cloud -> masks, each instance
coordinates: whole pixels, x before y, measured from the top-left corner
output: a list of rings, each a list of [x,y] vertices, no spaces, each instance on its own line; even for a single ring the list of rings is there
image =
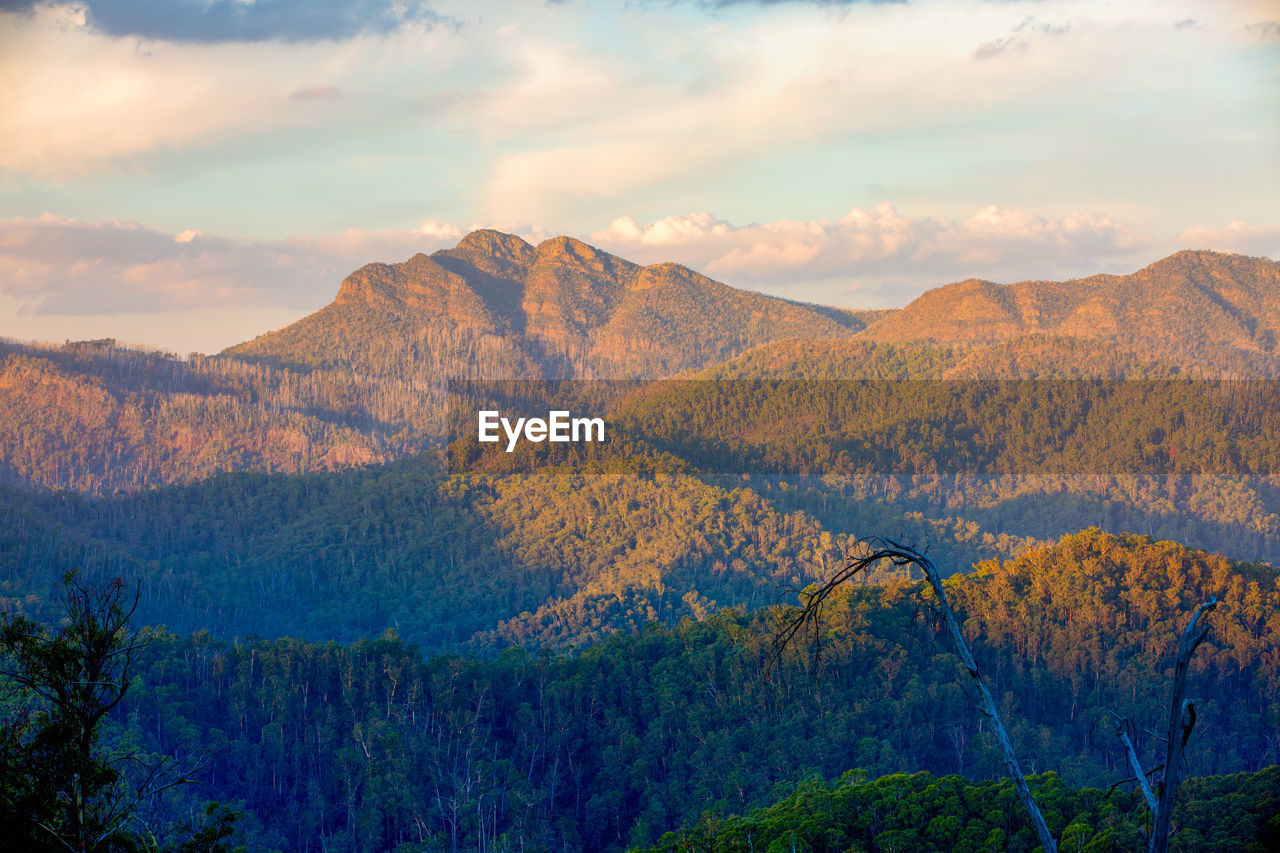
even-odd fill
[[[841,15],[809,11],[754,15],[750,25],[730,15],[713,27],[651,27],[652,20],[637,15],[627,36],[645,49],[640,62],[610,43],[587,39],[567,44],[544,31],[528,29],[502,35],[501,53],[515,68],[511,85],[495,87],[467,104],[465,123],[492,153],[480,192],[480,215],[508,214],[524,219],[563,219],[585,210],[594,218],[616,211],[644,192],[649,206],[692,197],[688,186],[747,187],[771,180],[759,163],[784,163],[807,193],[822,193],[825,186],[877,168],[888,186],[901,187],[934,165],[934,158],[918,167],[908,161],[933,142],[892,152],[880,141],[894,135],[913,143],[951,137],[956,158],[982,159],[980,146],[1023,144],[1025,148],[1006,162],[1053,159],[1058,137],[1036,138],[1035,122],[1056,122],[1078,110],[1076,98],[1111,84],[1117,64],[1132,64],[1132,33],[1117,33],[1120,25],[1076,15],[1068,21],[1029,18],[1019,9],[978,3],[966,14],[944,15],[932,4],[857,4]],[[1003,62],[973,62],[974,47],[995,34],[1012,41],[979,55],[1031,49],[1014,75]],[[820,163],[839,163],[842,175],[819,176]],[[1060,105],[1053,120],[1042,119],[1048,102]],[[822,157],[843,149],[847,158]]]
[[[109,163],[156,150],[216,144],[232,133],[282,127],[305,122],[302,104],[289,109],[286,93],[307,88],[291,66],[303,58],[298,47],[233,46],[217,48],[156,44],[143,51],[137,44],[92,34],[84,26],[58,19],[58,8],[39,7],[30,20],[0,22],[0,78],[13,83],[0,88],[0,169],[60,179],[77,176]]]
[[[855,208],[839,219],[785,220],[737,227],[707,212],[671,216],[642,225],[625,216],[592,235],[592,240],[611,251],[646,262],[675,259],[731,284],[782,292],[793,287],[808,295],[853,282],[898,304],[928,287],[971,276],[1004,280],[1092,273],[1120,261],[1130,262],[1137,252],[1152,249],[1153,241],[1125,225],[1103,215],[1078,213],[1052,220],[1023,211],[992,206],[984,208],[965,221],[907,217],[887,203],[868,210]]]
[[[1270,39],[1280,37],[1280,21],[1272,20],[1262,20],[1246,25],[1246,30],[1253,32],[1264,39]]]
[[[839,219],[787,220],[738,226],[705,212],[669,216],[644,224],[623,216],[590,236],[591,242],[622,257],[644,263],[678,261],[734,285],[787,293],[803,286],[827,292],[860,282],[864,288],[883,288],[896,304],[927,287],[970,275],[1007,279],[1065,268],[1076,274],[1093,272],[1106,263],[1150,246],[1150,241],[1120,223],[1101,215],[1074,215],[1051,220],[1018,210],[989,207],[962,221],[906,217],[890,204],[867,210],[855,208]],[[536,243],[550,236],[541,226],[481,222],[465,228],[451,222],[429,221],[414,229],[352,230],[267,241],[238,240],[186,229],[173,233],[130,222],[86,222],[46,214],[38,218],[0,221],[0,295],[19,302],[25,314],[73,316],[160,313],[205,307],[287,307],[303,314],[330,301],[345,274],[372,261],[393,262],[455,244],[468,231],[487,226],[514,233]]]
[[[27,4],[32,20],[0,15],[0,89],[0,169],[62,182],[104,172],[159,184],[165,168],[187,168],[197,178],[215,171],[289,192],[293,171],[307,164],[315,184],[346,195],[339,203],[358,209],[360,191],[392,196],[446,162],[460,178],[440,194],[458,200],[448,216],[590,223],[636,202],[721,207],[681,189],[735,184],[760,199],[766,163],[798,150],[848,162],[881,173],[862,181],[900,188],[919,171],[907,162],[932,140],[950,136],[957,156],[969,156],[996,135],[1024,129],[1019,160],[1052,158],[1061,135],[1053,122],[1088,129],[1107,86],[1145,68],[1160,87],[1184,91],[1148,12],[1083,6],[1060,21],[1058,4],[1036,7],[1037,19],[1027,19],[1024,5],[975,4],[945,15],[939,3],[852,3],[838,14],[808,6],[717,13],[652,3],[555,6],[431,0],[432,11],[469,20],[465,27],[431,26],[421,4],[360,2],[372,23],[331,23],[347,14],[329,1],[239,0],[90,0],[78,7]],[[213,26],[182,41],[109,35],[119,30],[182,32],[155,9],[187,21],[240,16],[281,29],[282,9],[317,16],[330,31],[355,33],[341,41],[225,40]],[[999,61],[971,62],[976,44],[981,56],[1021,53],[1017,75]],[[833,183],[796,168],[806,193]],[[908,144],[886,155],[879,142],[898,133]],[[108,13],[148,19],[129,26],[108,22]],[[174,202],[198,217],[201,197]],[[1160,13],[1162,36],[1181,13]],[[7,210],[30,215],[59,203]],[[773,216],[763,201],[751,213]],[[1195,67],[1181,52],[1176,68]]]
[[[84,23],[96,32],[112,37],[132,36],[147,39],[189,43],[256,42],[270,41],[291,42],[338,40],[366,34],[380,34],[396,30],[407,23],[435,24],[440,18],[422,2],[394,0],[82,0],[74,7],[83,10]],[[0,11],[29,12],[54,4],[32,0],[2,0]]]
[[[46,214],[38,218],[0,221],[0,294],[18,301],[26,314],[70,316],[155,313],[203,307],[238,307],[244,310],[286,307],[300,312],[314,310],[332,299],[340,280],[352,270],[374,260],[399,261],[419,251],[429,252],[457,242],[462,229],[430,222],[415,230],[351,231],[328,235],[301,236],[275,241],[245,241],[206,235],[193,228],[173,234],[126,221],[84,222]]]
[[[1179,244],[1188,248],[1206,249],[1275,258],[1280,256],[1280,224],[1270,225],[1252,225],[1239,221],[1234,221],[1225,227],[1197,227],[1185,230],[1177,237]]]
[[[1002,54],[1022,53],[1028,51],[1034,40],[1063,35],[1069,30],[1069,26],[1038,23],[1031,17],[1027,17],[1006,36],[982,43],[974,50],[972,57],[976,60],[991,59]]]
[[[378,74],[403,75],[406,68],[431,69],[443,45],[456,37],[447,27],[428,30],[407,27],[390,35],[366,34],[338,43],[281,42],[194,44],[115,38],[101,34],[85,23],[83,7],[37,5],[29,15],[0,15],[0,115],[0,170],[64,181],[97,172],[144,165],[144,156],[195,150],[216,151],[230,141],[248,150],[271,150],[265,143],[289,138],[294,151],[309,151],[318,139],[357,138],[369,125],[405,115],[403,109],[410,96],[379,80]],[[333,109],[315,110],[317,101],[331,104]]]

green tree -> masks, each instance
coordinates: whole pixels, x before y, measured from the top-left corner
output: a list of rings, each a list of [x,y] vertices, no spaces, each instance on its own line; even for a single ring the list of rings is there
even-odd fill
[[[0,614],[0,848],[28,850],[116,851],[142,849],[141,837],[129,825],[140,800],[186,780],[166,760],[148,766],[129,753],[118,754],[102,745],[109,713],[122,701],[131,683],[134,655],[143,645],[127,627],[138,598],[128,599],[123,582],[117,578],[102,588],[89,587],[73,572],[64,577],[60,599],[61,624],[53,629],[20,615]],[[143,768],[122,772],[127,761]]]

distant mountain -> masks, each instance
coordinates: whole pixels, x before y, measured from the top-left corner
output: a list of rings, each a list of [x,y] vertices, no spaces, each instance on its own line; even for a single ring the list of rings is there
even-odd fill
[[[484,229],[468,235],[454,248],[412,258],[400,264],[369,264],[344,280],[334,303],[286,328],[229,349],[226,354],[291,367],[350,367],[384,375],[527,378],[659,377],[708,366],[770,341],[792,338],[836,338],[850,336],[867,325],[859,313],[796,303],[729,287],[674,263],[642,267],[565,236],[549,239],[535,247],[512,235]]]
[[[904,357],[924,346],[927,357],[905,357],[908,374],[965,376],[1161,376],[1183,373],[1223,376],[1280,376],[1280,263],[1267,259],[1200,251],[1182,251],[1129,275],[1001,284],[973,279],[930,290],[900,310],[859,311],[796,303],[730,287],[673,263],[642,267],[565,236],[532,245],[515,236],[484,229],[465,236],[457,246],[395,264],[371,263],[347,277],[332,304],[289,326],[226,350],[228,356],[289,368],[340,368],[370,375],[418,379],[664,377],[708,368],[745,356],[731,372],[757,367],[767,374],[864,376],[867,345],[894,345]]]
[[[1182,251],[1127,276],[1099,275],[1071,281],[1027,281],[1005,285],[973,279],[930,290],[905,307],[877,321],[859,334],[857,339],[885,343],[927,342],[968,348],[1033,336],[1041,340],[1035,346],[1044,352],[1044,337],[1103,340],[1145,360],[1169,363],[1213,374],[1277,375],[1280,360],[1275,341],[1280,330],[1280,263],[1267,259],[1200,251]]]

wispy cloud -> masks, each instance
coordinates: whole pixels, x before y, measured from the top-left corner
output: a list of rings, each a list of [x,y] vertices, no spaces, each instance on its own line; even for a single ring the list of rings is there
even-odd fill
[[[339,87],[331,85],[317,85],[298,89],[288,95],[289,100],[335,100],[341,97],[342,93]]]
[[[1280,38],[1280,21],[1274,20],[1262,20],[1246,25],[1246,30],[1259,36],[1266,39]]]
[[[973,52],[973,58],[977,60],[991,59],[1002,54],[1026,53],[1034,41],[1064,35],[1069,29],[1069,25],[1041,23],[1036,21],[1033,17],[1027,17],[1007,35],[980,44]]]
[[[645,187],[671,188],[800,146],[824,146],[886,134],[940,133],[1034,100],[1049,80],[1083,89],[1104,72],[1101,64],[1071,63],[1059,55],[1047,56],[1015,76],[997,63],[968,63],[969,46],[955,37],[954,26],[903,7],[856,20],[814,15],[771,21],[771,25],[714,31],[660,28],[645,20],[632,37],[647,48],[642,64],[619,56],[608,43],[563,44],[553,32],[514,30],[503,35],[502,52],[515,67],[515,84],[493,89],[467,105],[467,125],[494,149],[489,177],[481,190],[485,213],[508,211],[521,218],[542,218],[598,201],[614,203]],[[1024,37],[1065,34],[1066,27],[1023,22]],[[903,43],[903,31],[910,31],[913,42]]]

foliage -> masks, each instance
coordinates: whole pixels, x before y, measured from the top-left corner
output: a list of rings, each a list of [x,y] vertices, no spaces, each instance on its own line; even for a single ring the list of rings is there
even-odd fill
[[[129,825],[138,798],[123,778],[120,763],[132,756],[112,753],[101,744],[108,714],[123,700],[133,676],[133,659],[140,648],[126,628],[134,606],[125,599],[121,581],[99,591],[88,588],[72,574],[64,579],[62,605],[64,624],[54,632],[24,617],[0,613],[0,660],[4,661],[0,702],[0,836],[15,848],[96,851],[138,849],[139,839]]]
[[[851,771],[835,783],[808,778],[778,802],[740,817],[719,818],[707,813],[689,827],[664,835],[659,844],[638,853],[675,853],[694,850],[715,853],[801,850],[824,853],[852,850],[881,851],[953,851],[967,853],[990,850],[1027,851],[1037,849],[1036,840],[1019,809],[1010,780],[971,783],[956,775],[938,777],[928,773],[896,774],[869,780],[859,771]],[[1169,848],[1185,853],[1230,850],[1261,851],[1271,849],[1277,839],[1276,792],[1280,790],[1280,767],[1273,766],[1253,774],[1193,779],[1180,802],[1183,818]],[[1144,826],[1134,818],[1134,795],[1064,785],[1055,774],[1047,773],[1030,779],[1040,806],[1052,819],[1064,849],[1087,851],[1135,850],[1144,847]]]
[[[377,849],[487,845],[495,849],[610,849],[656,843],[661,834],[710,810],[741,814],[777,801],[787,787],[812,774],[835,780],[851,767],[865,768],[868,778],[918,769],[982,780],[1003,775],[1002,759],[989,731],[956,681],[956,663],[915,590],[900,584],[855,588],[826,610],[818,671],[807,651],[786,656],[768,677],[764,676],[777,614],[728,611],[611,637],[571,654],[508,649],[495,659],[423,655],[393,635],[348,646],[249,637],[228,644],[203,633],[187,638],[161,633],[150,644],[123,718],[159,719],[158,740],[189,736],[212,755],[203,787],[189,797],[239,801],[258,826],[254,847],[290,849]],[[1280,589],[1274,569],[1237,563],[1138,537],[1117,537],[1094,530],[947,583],[968,628],[975,655],[991,678],[1018,753],[1031,773],[1053,769],[1068,788],[1105,787],[1129,775],[1106,708],[1133,715],[1141,731],[1166,717],[1166,697],[1148,687],[1162,681],[1185,610],[1180,599],[1218,596],[1214,636],[1195,657],[1188,687],[1201,715],[1186,755],[1190,776],[1258,771],[1278,761]],[[1117,820],[1141,825],[1144,808],[1120,791]],[[1174,823],[1183,823],[1185,798],[1175,806]],[[1047,814],[1056,831],[1072,822]],[[1137,745],[1147,756],[1157,750],[1149,740]]]

